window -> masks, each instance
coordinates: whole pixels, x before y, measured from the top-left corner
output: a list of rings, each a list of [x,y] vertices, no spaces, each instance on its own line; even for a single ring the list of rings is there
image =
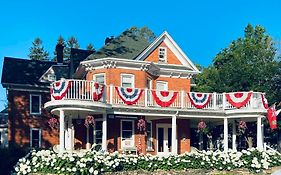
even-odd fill
[[[30,131],[30,147],[33,148],[40,148],[41,146],[41,129],[35,128],[31,128]]]
[[[165,47],[159,47],[158,54],[159,62],[165,62],[163,63],[167,62],[167,58],[166,60],[167,54],[167,48]]]
[[[151,121],[147,121],[147,127],[146,125],[147,131],[147,149],[153,149],[152,142],[153,144],[152,131],[152,122]]]
[[[164,91],[168,91],[168,82],[162,81],[157,81],[156,84],[156,89],[159,90]]]
[[[94,81],[100,84],[105,84],[106,83],[105,80],[105,74],[103,73],[99,73],[101,74],[95,74],[94,77]]]
[[[134,75],[130,74],[121,74],[121,86],[127,88],[134,88]]]
[[[94,137],[94,143],[98,144],[102,144],[102,121],[100,120],[98,121],[96,120]]]
[[[33,114],[40,114],[41,112],[41,96],[39,95],[32,95],[31,93],[30,98],[30,113]]]
[[[52,82],[56,81],[56,76],[53,74],[49,74],[48,77],[48,81]]]
[[[134,145],[134,141],[133,137],[134,133],[134,122],[130,120],[121,120],[121,140],[122,144],[121,142],[122,147],[133,147]]]

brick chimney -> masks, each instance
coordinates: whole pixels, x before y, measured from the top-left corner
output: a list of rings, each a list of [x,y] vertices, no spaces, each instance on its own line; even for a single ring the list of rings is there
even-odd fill
[[[63,52],[64,46],[61,44],[57,44],[56,47],[57,61],[58,64],[62,64],[63,62],[63,54],[64,56]]]

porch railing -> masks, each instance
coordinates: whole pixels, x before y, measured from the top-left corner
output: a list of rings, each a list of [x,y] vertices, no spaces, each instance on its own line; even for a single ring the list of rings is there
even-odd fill
[[[114,86],[110,85],[104,85],[104,91],[101,98],[97,101],[94,100],[93,96],[95,83],[94,81],[80,80],[66,80],[71,82],[71,83],[64,95],[60,100],[74,100],[89,101],[96,102],[105,103],[113,105],[126,105],[122,99],[119,95]],[[236,107],[230,104],[226,98],[225,93],[212,93],[211,99],[207,105],[201,109],[216,110],[225,110],[236,109]],[[131,106],[135,106],[151,108],[161,107],[156,102],[154,98],[150,89],[139,89],[144,91],[136,103],[129,105]],[[178,91],[174,101],[169,106],[170,108],[193,109],[197,109],[191,102],[188,96],[186,91]],[[242,107],[239,109],[264,109],[261,96],[262,92],[252,92],[252,95],[249,101]],[[50,87],[54,87],[54,84],[57,83],[59,84],[61,80],[53,83]],[[51,94],[52,100],[58,100],[53,97],[53,94]],[[159,90],[153,90],[156,92]],[[173,91],[167,91],[172,93]]]

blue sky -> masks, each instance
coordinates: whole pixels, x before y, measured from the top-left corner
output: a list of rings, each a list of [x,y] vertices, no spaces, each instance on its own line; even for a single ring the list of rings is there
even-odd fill
[[[26,58],[32,41],[36,37],[40,37],[43,41],[44,47],[49,51],[52,56],[56,41],[59,35],[67,38],[73,35],[78,38],[81,48],[85,48],[88,43],[93,43],[97,49],[102,46],[106,37],[112,35],[116,36],[126,29],[132,26],[147,26],[159,36],[166,29],[174,39],[193,62],[205,66],[210,65],[215,55],[223,48],[227,47],[231,41],[243,36],[244,27],[249,23],[254,25],[259,24],[265,27],[268,33],[276,40],[280,40],[281,36],[281,12],[280,14],[281,1],[245,1],[241,0],[231,1],[181,1],[177,0],[171,1],[160,0],[122,1],[121,0],[103,1],[92,0],[86,1],[82,0],[78,1],[57,1],[53,0],[45,1],[32,0],[22,1],[11,1],[1,1],[0,10],[0,67],[2,73],[3,60],[4,56],[11,56],[15,57]],[[0,91],[0,109],[3,109],[3,100],[6,100],[5,91],[1,86]]]

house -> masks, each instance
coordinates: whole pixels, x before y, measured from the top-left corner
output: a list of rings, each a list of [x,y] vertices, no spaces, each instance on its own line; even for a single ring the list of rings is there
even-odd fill
[[[157,155],[178,154],[190,152],[192,143],[197,141],[193,131],[197,129],[198,123],[203,120],[215,126],[223,126],[223,150],[230,148],[236,149],[236,135],[237,121],[241,120],[257,122],[256,133],[256,147],[263,148],[263,126],[262,122],[266,113],[264,93],[257,92],[201,93],[191,92],[191,78],[200,72],[192,62],[167,32],[164,32],[149,45],[142,44],[143,48],[139,48],[127,55],[128,49],[111,47],[114,42],[108,43],[101,49],[107,51],[94,53],[88,56],[75,68],[68,68],[74,72],[68,76],[54,76],[55,67],[64,65],[51,62],[37,73],[41,75],[31,79],[42,82],[51,77],[55,77],[53,82],[49,81],[44,82],[44,90],[37,89],[35,95],[32,90],[21,91],[12,85],[16,84],[11,80],[9,84],[5,77],[10,74],[5,73],[5,68],[11,59],[5,59],[2,81],[3,86],[8,90],[9,110],[9,141],[20,142],[16,133],[27,136],[22,142],[32,145],[34,128],[38,128],[37,137],[40,141],[40,146],[44,147],[59,144],[59,151],[79,149],[89,149],[96,144],[100,145],[104,151],[134,152]],[[59,130],[49,128],[47,121],[51,116],[59,118]],[[21,121],[30,122],[27,126],[19,125],[14,118]],[[229,145],[229,134],[231,134],[232,146]],[[228,127],[230,123],[234,126],[230,132]],[[14,109],[25,114],[15,114]],[[34,106],[32,102],[39,98],[38,102]],[[43,144],[43,140],[47,140],[50,145]],[[22,76],[19,81],[24,83],[29,81],[24,81]],[[30,104],[30,108],[24,108],[25,104]],[[36,94],[42,91],[44,97]],[[36,114],[31,113],[33,109],[37,109]],[[34,122],[41,119],[45,122]],[[13,94],[21,97],[15,98]],[[134,44],[129,45],[134,48]],[[39,65],[43,63],[35,62]]]
[[[8,104],[7,111],[8,121],[7,123],[8,129],[7,133],[9,146],[13,147],[34,148],[40,147],[41,148],[48,148],[58,143],[58,132],[49,128],[48,121],[52,116],[52,114],[45,110],[43,106],[46,102],[50,101],[50,83],[61,78],[71,78],[71,70],[75,69],[78,65],[77,63],[86,58],[92,52],[76,49],[72,49],[71,54],[72,61],[69,63],[63,63],[63,60],[58,60],[58,62],[32,60],[17,58],[5,57],[4,59],[2,77],[1,81],[2,85],[7,91],[7,96]]]
[[[7,148],[8,146],[8,137],[7,139],[8,133],[8,117],[7,108],[3,109],[0,113],[0,148]]]

